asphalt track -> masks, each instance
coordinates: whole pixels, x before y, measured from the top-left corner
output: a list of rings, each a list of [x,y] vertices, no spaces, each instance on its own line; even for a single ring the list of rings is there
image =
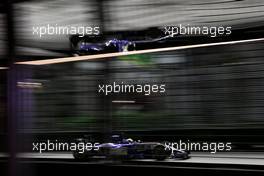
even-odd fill
[[[243,152],[238,153],[236,152],[216,153],[216,154],[196,152],[191,152],[191,158],[186,160],[176,159],[167,159],[163,161],[158,161],[149,159],[131,160],[123,161],[117,160],[117,161],[102,159],[97,159],[89,161],[76,161],[73,157],[71,153],[53,152],[48,153],[21,153],[17,155],[17,160],[20,168],[24,169],[20,171],[21,175],[29,174],[27,172],[33,172],[33,175],[43,176],[50,175],[73,175],[87,173],[92,173],[96,172],[98,175],[113,174],[117,176],[124,174],[120,170],[132,171],[135,173],[149,173],[149,175],[157,175],[157,173],[168,175],[175,175],[176,172],[178,176],[184,175],[199,176],[199,175],[204,176],[252,176],[250,175],[259,176],[257,175],[264,176],[264,152],[253,153]],[[6,154],[0,153],[0,169],[5,170],[7,175],[8,162]]]
[[[167,159],[163,161],[159,161],[161,162],[168,163],[189,163],[220,164],[229,164],[250,165],[256,165],[263,166],[264,169],[264,153],[262,152],[238,152],[240,153],[235,152],[215,153],[216,154],[211,153],[199,152],[194,152],[190,154],[191,158],[185,160],[177,159]],[[43,160],[54,161],[58,160],[62,161],[70,161],[75,160],[70,152],[65,153],[61,152],[47,152],[45,153],[21,153],[16,156],[19,158],[30,159],[39,160]],[[132,161],[143,162],[156,162],[155,160],[147,159],[141,159],[139,160],[134,160]],[[0,154],[0,158],[7,157],[7,154],[1,153]]]

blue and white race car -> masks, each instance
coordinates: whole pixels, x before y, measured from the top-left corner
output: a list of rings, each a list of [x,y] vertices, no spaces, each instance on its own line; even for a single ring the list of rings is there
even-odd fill
[[[164,160],[168,158],[178,158],[185,159],[189,158],[189,152],[184,151],[176,150],[172,153],[170,150],[166,150],[166,148],[164,144],[157,142],[148,142],[134,141],[130,138],[126,139],[119,138],[121,137],[117,135],[113,135],[115,136],[112,136],[112,142],[99,144],[96,150],[92,150],[83,152],[81,153],[78,151],[74,151],[73,154],[74,158],[80,160],[91,159],[98,156],[110,159],[149,159]],[[79,139],[79,142],[86,140],[84,139]]]
[[[162,42],[163,42],[172,37],[170,36],[164,36],[160,29],[150,29],[150,30],[138,32],[131,32],[111,34],[100,35],[96,36],[97,35],[85,36],[80,36],[76,35],[70,36],[71,51],[74,56],[97,54],[116,52],[124,52],[129,51],[140,50],[140,48],[145,49],[141,47],[143,46],[151,46],[158,43],[159,46],[161,41]],[[156,34],[154,38],[147,33],[152,33]]]

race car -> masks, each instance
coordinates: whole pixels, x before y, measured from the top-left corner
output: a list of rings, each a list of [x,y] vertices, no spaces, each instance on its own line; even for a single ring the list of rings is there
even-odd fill
[[[162,36],[162,33],[160,29],[149,29],[146,31],[132,31],[122,32],[114,34],[110,34],[105,33],[104,35],[96,35],[82,36],[76,35],[70,36],[71,50],[74,56],[97,54],[116,52],[122,52],[138,50],[143,49],[148,49],[145,47],[153,46],[158,43],[159,47],[161,41],[165,41],[167,39],[172,37],[168,36]]]
[[[178,158],[185,159],[189,158],[189,152],[177,150],[174,150],[173,153],[169,150],[166,150],[165,145],[161,143],[157,142],[147,142],[135,141],[130,138],[126,139],[122,139],[119,135],[115,135],[110,138],[112,138],[112,142],[99,144],[97,150],[93,150],[87,151],[81,153],[78,151],[73,151],[73,155],[75,159],[82,160],[88,160],[99,156],[110,159],[124,159],[122,160],[131,159],[149,159],[164,160],[168,158]],[[77,141],[82,142],[80,141],[85,141],[85,139],[80,139]]]
[[[122,52],[135,50],[135,46],[136,46],[135,42],[130,41],[126,40],[121,40],[114,38],[112,39],[110,39],[105,42],[101,43],[92,43],[88,41],[84,40],[81,40],[77,45],[74,50],[76,55],[84,55],[88,53],[91,54],[99,53],[116,52]]]

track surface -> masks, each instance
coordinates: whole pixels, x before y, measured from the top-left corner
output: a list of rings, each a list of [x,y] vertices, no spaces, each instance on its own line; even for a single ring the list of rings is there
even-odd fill
[[[208,164],[206,163],[213,164],[230,164],[251,165],[260,165],[264,167],[264,153],[250,153],[246,152],[240,153],[233,152],[225,153],[217,153],[215,154],[207,153],[196,152],[191,154],[191,158],[189,159],[184,160],[178,159],[167,159],[164,161],[160,161],[166,163],[166,162],[173,163],[171,162],[182,163],[201,163]],[[53,153],[23,153],[17,154],[18,158],[37,159],[41,160],[44,159],[53,161],[58,160],[64,160],[69,161],[74,159],[71,153],[51,152]],[[155,160],[146,159],[140,160],[132,160],[134,161],[151,162],[155,162]],[[7,157],[7,155],[2,153],[0,153],[0,157]]]

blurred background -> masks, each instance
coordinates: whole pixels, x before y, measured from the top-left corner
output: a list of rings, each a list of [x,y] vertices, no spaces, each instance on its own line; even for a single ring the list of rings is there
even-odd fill
[[[163,41],[162,47],[234,40],[257,38],[263,37],[264,27],[264,2],[260,0],[164,0],[157,1],[150,0],[38,0],[6,0],[0,4],[0,152],[31,151],[31,142],[35,140],[54,139],[60,139],[68,141],[85,134],[109,133],[124,133],[131,137],[147,140],[160,140],[183,139],[215,141],[228,141],[234,144],[234,151],[264,151],[264,104],[264,45],[263,41],[164,52],[160,52],[76,62],[34,66],[14,65],[14,62],[59,58],[72,56],[70,35],[44,35],[40,37],[33,34],[33,27],[49,25],[68,26],[100,26],[102,36],[121,36],[131,31],[142,31],[145,35],[150,29],[168,26],[176,26],[180,24],[198,26],[232,26],[232,35],[220,37],[213,39],[207,36],[180,36],[169,42]],[[98,84],[110,84],[114,82],[122,82],[130,84],[166,84],[166,94],[152,94],[148,96],[141,94],[118,94],[107,96],[98,93]],[[150,43],[142,48],[152,48]],[[153,47],[159,48],[159,44],[155,43]]]

